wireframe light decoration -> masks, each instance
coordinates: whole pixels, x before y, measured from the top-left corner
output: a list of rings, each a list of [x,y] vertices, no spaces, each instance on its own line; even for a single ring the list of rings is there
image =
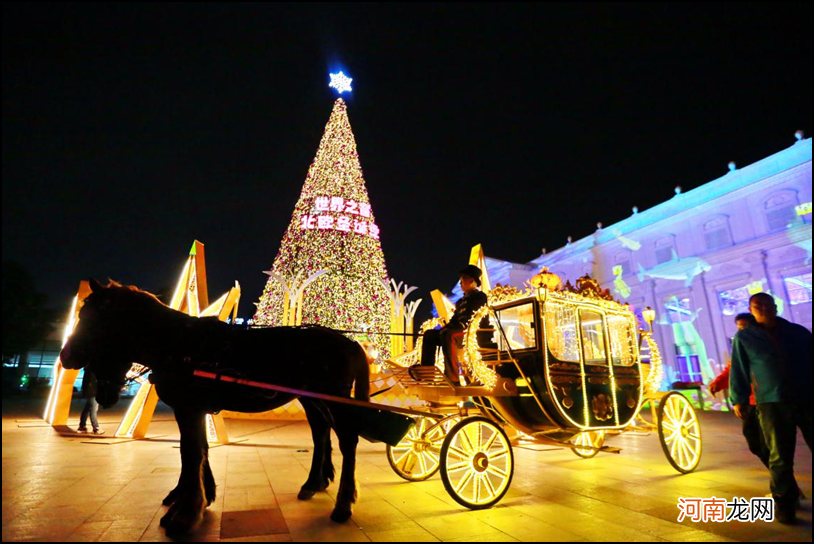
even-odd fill
[[[336,89],[339,94],[341,94],[346,91],[351,93],[352,89],[351,86],[352,78],[348,78],[341,70],[338,74],[330,74],[331,81],[329,87]]]

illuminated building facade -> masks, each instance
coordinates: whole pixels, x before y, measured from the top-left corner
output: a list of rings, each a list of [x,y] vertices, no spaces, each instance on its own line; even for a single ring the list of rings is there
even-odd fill
[[[522,287],[525,281],[543,266],[572,282],[587,272],[621,301],[629,302],[639,314],[648,305],[657,311],[654,334],[665,360],[664,388],[677,381],[708,383],[729,361],[730,341],[735,332],[734,315],[748,311],[748,298],[760,290],[774,295],[781,316],[812,329],[812,233],[811,218],[812,184],[812,142],[798,133],[798,141],[788,148],[739,170],[731,162],[729,173],[683,194],[677,187],[675,197],[648,210],[636,211],[628,218],[609,226],[600,227],[592,234],[544,254],[526,265],[486,259],[491,282]],[[458,286],[453,296],[461,296]]]

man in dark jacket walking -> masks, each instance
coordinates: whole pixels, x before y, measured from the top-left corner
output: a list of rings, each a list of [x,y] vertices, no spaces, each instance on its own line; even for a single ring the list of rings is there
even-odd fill
[[[733,341],[733,351],[730,375],[730,396],[737,416],[742,419],[747,415],[750,384],[754,389],[760,423],[769,452],[770,487],[776,506],[776,519],[783,523],[793,523],[796,518],[795,508],[799,497],[799,489],[794,478],[793,469],[797,427],[799,427],[807,444],[811,450],[812,406],[812,333],[805,328],[777,316],[777,309],[772,295],[759,293],[750,297],[750,310],[759,324],[759,329],[745,329],[738,332]]]
[[[81,393],[83,398],[87,400],[81,414],[79,427],[77,432],[82,433],[88,433],[87,422],[88,416],[90,416],[91,423],[93,430],[93,434],[103,434],[104,430],[100,429],[97,416],[99,406],[96,397],[98,388],[96,376],[90,370],[85,369],[83,377]]]
[[[486,304],[487,300],[486,294],[479,290],[482,272],[478,267],[470,264],[459,272],[460,284],[464,295],[456,304],[455,311],[446,324],[439,330],[434,329],[426,332],[423,337],[421,365],[430,366],[435,365],[436,348],[441,347],[443,352],[445,364],[445,373],[448,379],[455,384],[459,381],[454,369],[458,366],[456,362],[452,360],[452,349],[453,335],[463,331],[468,325],[476,311]]]

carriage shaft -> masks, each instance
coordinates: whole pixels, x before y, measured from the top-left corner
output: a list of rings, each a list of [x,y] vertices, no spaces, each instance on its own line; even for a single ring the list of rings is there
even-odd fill
[[[302,390],[290,388],[273,384],[238,378],[217,373],[195,370],[193,373],[196,377],[275,391],[300,396],[344,404],[416,416],[434,418],[438,418],[437,414],[405,408],[376,403]]]

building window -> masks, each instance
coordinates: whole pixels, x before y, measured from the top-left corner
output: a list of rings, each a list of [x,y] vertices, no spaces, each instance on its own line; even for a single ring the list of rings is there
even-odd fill
[[[790,303],[793,306],[812,302],[812,273],[807,274],[783,278]]]
[[[631,271],[631,267],[630,252],[621,252],[615,256],[614,263],[615,261],[614,275],[628,275]],[[616,273],[620,271],[620,274]],[[618,269],[615,267],[619,267]]]
[[[747,286],[739,288],[718,292],[719,304],[723,314],[727,316],[733,316],[742,313],[749,313],[749,299],[751,295]],[[762,281],[761,283],[761,291],[762,289]]]
[[[679,299],[676,297],[672,297],[666,301],[665,308],[667,311],[667,316],[670,323],[679,323],[687,321],[692,321],[694,317],[693,313],[691,309],[690,298],[685,298]]]
[[[703,225],[704,234],[707,250],[710,251],[730,246],[732,245],[732,240],[728,217],[724,216],[719,216],[708,221]]]
[[[797,195],[796,191],[788,190],[776,194],[765,201],[764,205],[769,231],[772,232],[782,230],[801,222],[800,218],[797,214],[795,209],[798,203]]]
[[[674,236],[670,235],[657,240],[655,244],[655,255],[657,264],[661,264],[672,260],[675,250]]]

